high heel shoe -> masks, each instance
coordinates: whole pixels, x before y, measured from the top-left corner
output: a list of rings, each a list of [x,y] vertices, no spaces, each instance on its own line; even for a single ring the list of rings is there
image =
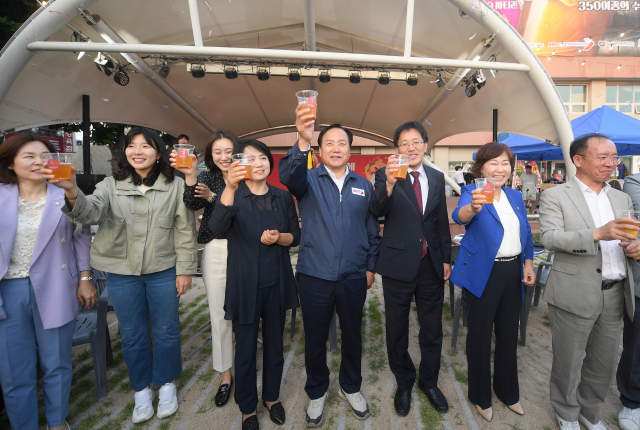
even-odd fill
[[[524,410],[520,403],[518,402],[514,404],[507,407],[509,408],[509,409],[520,415],[524,415]]]
[[[476,405],[479,413],[483,418],[489,422],[491,422],[493,417],[492,407],[490,407],[486,409],[482,409],[480,406]]]

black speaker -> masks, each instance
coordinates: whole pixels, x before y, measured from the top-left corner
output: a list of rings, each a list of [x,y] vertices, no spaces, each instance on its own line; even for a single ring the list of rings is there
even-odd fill
[[[76,178],[78,186],[83,192],[86,196],[92,194],[95,190],[97,184],[106,178],[106,175],[102,174],[78,174]]]

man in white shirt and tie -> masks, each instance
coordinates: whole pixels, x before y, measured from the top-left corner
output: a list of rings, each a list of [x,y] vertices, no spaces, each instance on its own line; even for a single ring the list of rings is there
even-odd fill
[[[579,422],[589,429],[606,430],[600,419],[599,408],[603,403],[612,381],[618,354],[623,315],[625,311],[632,319],[634,312],[634,281],[628,258],[640,259],[640,244],[634,235],[626,233],[621,229],[638,230],[634,225],[625,223],[624,219],[616,219],[616,210],[634,210],[629,195],[612,188],[606,183],[617,164],[617,151],[613,142],[602,134],[581,136],[571,143],[570,156],[577,169],[577,175],[567,183],[547,190],[542,194],[540,208],[541,241],[548,250],[556,252],[544,296],[548,304],[552,333],[553,358],[550,386],[550,399],[561,429],[580,429]],[[582,377],[574,396],[573,392],[579,373]]]

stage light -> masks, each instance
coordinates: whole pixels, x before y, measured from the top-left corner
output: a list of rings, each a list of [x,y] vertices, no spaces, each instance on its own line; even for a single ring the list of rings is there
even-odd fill
[[[353,70],[349,72],[349,82],[355,84],[356,84],[360,83],[361,79],[361,72],[357,70]]]
[[[167,63],[167,61],[165,61],[162,67],[158,70],[158,74],[163,78],[166,79],[168,75],[170,72],[170,68]]]
[[[378,83],[382,85],[388,85],[390,82],[390,73],[386,71],[380,71],[378,74]]]
[[[441,74],[439,73],[438,73],[436,82],[438,87],[438,88],[442,88],[446,84]]]
[[[122,86],[126,86],[129,82],[129,78],[125,71],[122,69],[118,69],[114,74],[114,81],[118,84]]]
[[[481,69],[477,71],[476,76],[476,81],[478,84],[482,84],[486,82],[486,78],[484,74],[483,73],[482,69]]]
[[[322,83],[329,83],[331,79],[330,70],[326,69],[321,69],[320,71],[319,69],[318,80]]]
[[[418,82],[418,74],[416,73],[407,73],[406,80],[407,85],[412,86],[417,86]]]
[[[107,76],[111,75],[115,66],[113,62],[109,59],[105,57],[103,53],[98,53],[97,57],[94,60],[97,69]]]
[[[192,77],[197,78],[203,78],[205,75],[205,68],[204,64],[194,63],[192,64],[191,65],[191,71]],[[226,72],[225,70],[225,74],[226,76]]]
[[[476,94],[476,90],[477,91],[475,86],[473,83],[469,83],[466,87],[465,94],[468,97],[472,97]]]
[[[289,69],[287,74],[289,81],[295,82],[300,81],[301,77],[300,69],[298,68],[289,68]]]
[[[238,76],[238,71],[237,67],[233,66],[225,66],[224,69],[224,74],[227,79],[236,79]]]
[[[259,66],[258,65],[256,74],[259,81],[267,81],[270,77],[270,69],[266,66]]]

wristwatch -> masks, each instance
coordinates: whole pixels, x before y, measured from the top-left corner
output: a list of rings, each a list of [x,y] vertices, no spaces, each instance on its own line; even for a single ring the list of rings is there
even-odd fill
[[[212,193],[212,194],[209,200],[211,203],[215,200],[214,199],[217,195],[216,193]]]
[[[86,277],[82,277],[81,276],[80,281],[93,281],[94,279],[94,277],[93,276],[90,276]]]

